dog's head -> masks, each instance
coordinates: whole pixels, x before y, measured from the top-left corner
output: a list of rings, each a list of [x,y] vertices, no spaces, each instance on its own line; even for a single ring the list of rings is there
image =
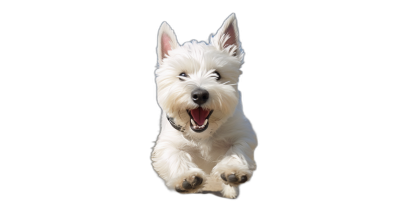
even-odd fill
[[[157,93],[158,103],[167,115],[170,122],[177,130],[199,137],[205,137],[209,136],[213,133],[233,114],[238,103],[238,92],[237,85],[239,77],[241,73],[240,68],[243,62],[243,54],[240,44],[236,19],[234,13],[226,19],[222,26],[214,36],[210,36],[209,43],[193,41],[180,45],[171,27],[165,21],[161,26],[159,30],[157,51],[158,55],[158,68],[156,72]]]

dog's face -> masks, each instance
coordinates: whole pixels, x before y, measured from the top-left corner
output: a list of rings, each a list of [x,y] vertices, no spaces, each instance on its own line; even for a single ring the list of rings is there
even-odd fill
[[[238,92],[237,85],[243,60],[243,54],[240,47],[236,18],[233,13],[224,23],[215,36],[211,37],[209,43],[193,41],[185,43],[181,46],[177,41],[176,37],[169,25],[165,22],[161,25],[158,36],[158,69],[156,70],[157,96],[159,104],[167,115],[168,119],[173,127],[180,131],[195,137],[204,138],[209,136],[217,130],[234,112],[238,102]]]

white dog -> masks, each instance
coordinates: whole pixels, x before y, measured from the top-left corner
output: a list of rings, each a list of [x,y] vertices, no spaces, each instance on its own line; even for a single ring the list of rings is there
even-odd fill
[[[240,67],[243,63],[243,52],[240,45],[236,18],[233,13],[226,20],[215,36],[210,36],[209,43],[193,41],[180,45],[171,27],[165,21],[159,29],[157,50],[158,56],[158,66],[156,71],[157,97],[158,102],[163,111],[161,123],[162,127],[152,154],[153,167],[160,177],[165,180],[167,186],[181,193],[193,193],[202,191],[206,185],[212,182],[219,184],[223,196],[229,198],[236,198],[238,194],[238,186],[250,179],[256,167],[254,159],[254,151],[257,145],[257,138],[248,119],[244,116],[237,84],[241,73]]]

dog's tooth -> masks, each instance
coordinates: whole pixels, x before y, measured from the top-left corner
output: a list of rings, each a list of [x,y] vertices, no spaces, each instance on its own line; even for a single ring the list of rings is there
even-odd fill
[[[195,121],[194,123],[193,119],[191,119],[191,122],[194,127],[196,126]]]
[[[208,119],[206,119],[204,124],[202,125],[204,126],[208,123]]]

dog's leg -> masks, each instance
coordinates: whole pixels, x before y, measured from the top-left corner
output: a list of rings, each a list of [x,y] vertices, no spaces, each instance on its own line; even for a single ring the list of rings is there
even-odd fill
[[[237,186],[248,181],[251,177],[253,172],[256,168],[256,164],[253,158],[255,144],[251,144],[255,141],[249,141],[239,140],[228,150],[220,162],[213,168],[212,175],[216,178],[222,179],[223,183],[223,189],[222,193],[224,197],[230,198],[234,198],[237,196],[238,190]]]
[[[158,144],[155,148],[152,154],[153,166],[156,171],[166,182],[166,184],[169,188],[174,189],[178,192],[183,193],[193,193],[198,192],[204,187],[205,181],[206,176],[204,172],[195,165],[192,161],[190,154],[182,150],[177,149],[170,144],[163,142],[163,144]]]

